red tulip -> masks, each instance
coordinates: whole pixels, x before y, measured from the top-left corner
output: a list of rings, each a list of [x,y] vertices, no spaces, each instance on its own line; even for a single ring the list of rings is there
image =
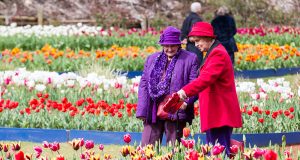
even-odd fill
[[[252,110],[248,110],[247,113],[250,117],[252,114]]]
[[[294,112],[294,107],[290,107],[289,110],[290,112]]]
[[[277,118],[278,114],[278,112],[273,112],[272,114],[272,118],[275,119]]]
[[[267,160],[277,160],[277,155],[274,151],[270,150],[268,150],[264,155],[264,159]]]
[[[25,160],[25,157],[23,151],[20,151],[16,153],[15,156],[15,160]]]
[[[37,98],[38,96],[39,98],[43,96],[44,95],[40,92],[38,92],[37,94]]]
[[[47,93],[45,93],[44,96],[45,99],[49,98],[49,94]]]
[[[264,120],[263,118],[259,118],[258,120],[261,124],[262,122],[263,124]]]
[[[265,114],[268,115],[270,114],[270,110],[265,110]]]
[[[131,141],[131,135],[129,134],[125,134],[123,138],[124,142],[126,143],[130,143]]]
[[[184,127],[186,128],[183,128],[183,135],[186,139],[190,134],[190,129],[188,127]]]
[[[56,160],[64,160],[64,156],[60,155],[59,154],[56,158]]]
[[[285,110],[284,113],[285,116],[289,116],[290,115],[290,111],[289,110]]]
[[[258,112],[259,108],[258,106],[253,106],[252,109],[254,112]]]

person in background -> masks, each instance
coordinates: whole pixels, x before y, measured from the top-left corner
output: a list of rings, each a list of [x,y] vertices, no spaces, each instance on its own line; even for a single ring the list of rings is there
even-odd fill
[[[193,2],[190,7],[190,12],[189,14],[185,19],[182,25],[180,38],[182,42],[182,44],[186,44],[186,50],[192,52],[196,54],[199,60],[200,64],[201,64],[203,58],[203,54],[196,46],[195,48],[195,43],[190,41],[189,40],[187,37],[190,32],[193,25],[194,24],[197,22],[203,21],[199,15],[201,12],[201,3],[197,2]]]
[[[178,114],[169,114],[164,118],[158,117],[157,114],[158,106],[166,96],[176,92],[185,85],[187,84],[197,77],[198,73],[199,63],[198,59],[196,55],[181,48],[180,34],[180,30],[176,29],[175,27],[169,26],[163,32],[160,37],[159,44],[163,47],[162,51],[154,53],[147,57],[146,61],[145,61],[143,73],[139,84],[136,117],[143,120],[144,128],[142,134],[142,146],[149,144],[155,144],[156,141],[162,141],[163,134],[165,133],[167,142],[171,142],[173,144],[183,136],[183,129],[186,125],[187,122],[191,123],[194,116],[194,103],[197,99],[197,95],[184,103],[183,103],[182,107],[187,109],[178,110]]]
[[[235,86],[233,65],[231,64],[231,60],[226,50],[221,43],[217,40],[214,34],[212,25],[206,22],[197,22],[193,27],[189,35],[190,40],[195,42],[195,45],[203,52],[207,52],[204,59],[204,63],[200,67],[200,73],[197,79],[194,80],[185,86],[175,94],[179,95],[171,97],[180,97],[180,101],[184,101],[186,98],[198,95],[199,97],[201,131],[206,133],[206,142],[214,145],[216,141],[225,147],[227,156],[230,156],[230,145],[231,135],[234,128],[242,127],[242,118]]]
[[[214,29],[214,32],[217,37],[216,39],[219,40],[226,49],[231,59],[233,66],[234,64],[234,52],[237,52],[238,50],[234,37],[237,31],[235,22],[234,18],[230,15],[230,13],[227,7],[226,6],[222,6],[216,11],[215,16],[211,23]]]

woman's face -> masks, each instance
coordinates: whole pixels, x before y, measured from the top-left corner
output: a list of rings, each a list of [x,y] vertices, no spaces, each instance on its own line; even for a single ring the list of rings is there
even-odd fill
[[[207,52],[210,47],[212,43],[212,40],[214,40],[208,37],[190,37],[190,41],[195,42],[195,46],[202,52]]]
[[[177,52],[180,46],[181,45],[163,45],[163,47],[164,53],[169,57],[167,58],[172,58]]]

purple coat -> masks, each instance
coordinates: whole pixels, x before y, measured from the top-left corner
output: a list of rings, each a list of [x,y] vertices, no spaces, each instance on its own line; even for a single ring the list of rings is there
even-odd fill
[[[146,122],[151,123],[156,123],[156,117],[157,107],[151,98],[149,94],[148,87],[148,80],[150,79],[150,75],[154,67],[155,59],[162,52],[157,52],[149,56],[148,56],[144,65],[144,69],[143,74],[140,81],[138,93],[138,101],[136,115],[137,119],[141,117],[146,118]],[[181,49],[181,51],[176,63],[172,76],[170,85],[170,94],[178,91],[184,86],[193,80],[197,78],[198,74],[199,65],[199,61],[196,54],[189,52],[185,50]],[[191,98],[187,101],[188,105],[186,110],[179,110],[178,113],[179,119],[184,121],[191,122],[194,117],[194,112],[193,103],[197,100],[197,96]],[[170,114],[169,117],[173,119],[177,119],[177,116]]]

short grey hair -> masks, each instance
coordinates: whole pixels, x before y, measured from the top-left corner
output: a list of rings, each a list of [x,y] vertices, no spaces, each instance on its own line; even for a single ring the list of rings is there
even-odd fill
[[[201,3],[199,2],[193,2],[190,7],[191,12],[196,12],[194,13],[199,12],[201,11]]]
[[[216,14],[220,16],[224,15],[229,14],[229,10],[226,6],[222,6],[217,10]]]

